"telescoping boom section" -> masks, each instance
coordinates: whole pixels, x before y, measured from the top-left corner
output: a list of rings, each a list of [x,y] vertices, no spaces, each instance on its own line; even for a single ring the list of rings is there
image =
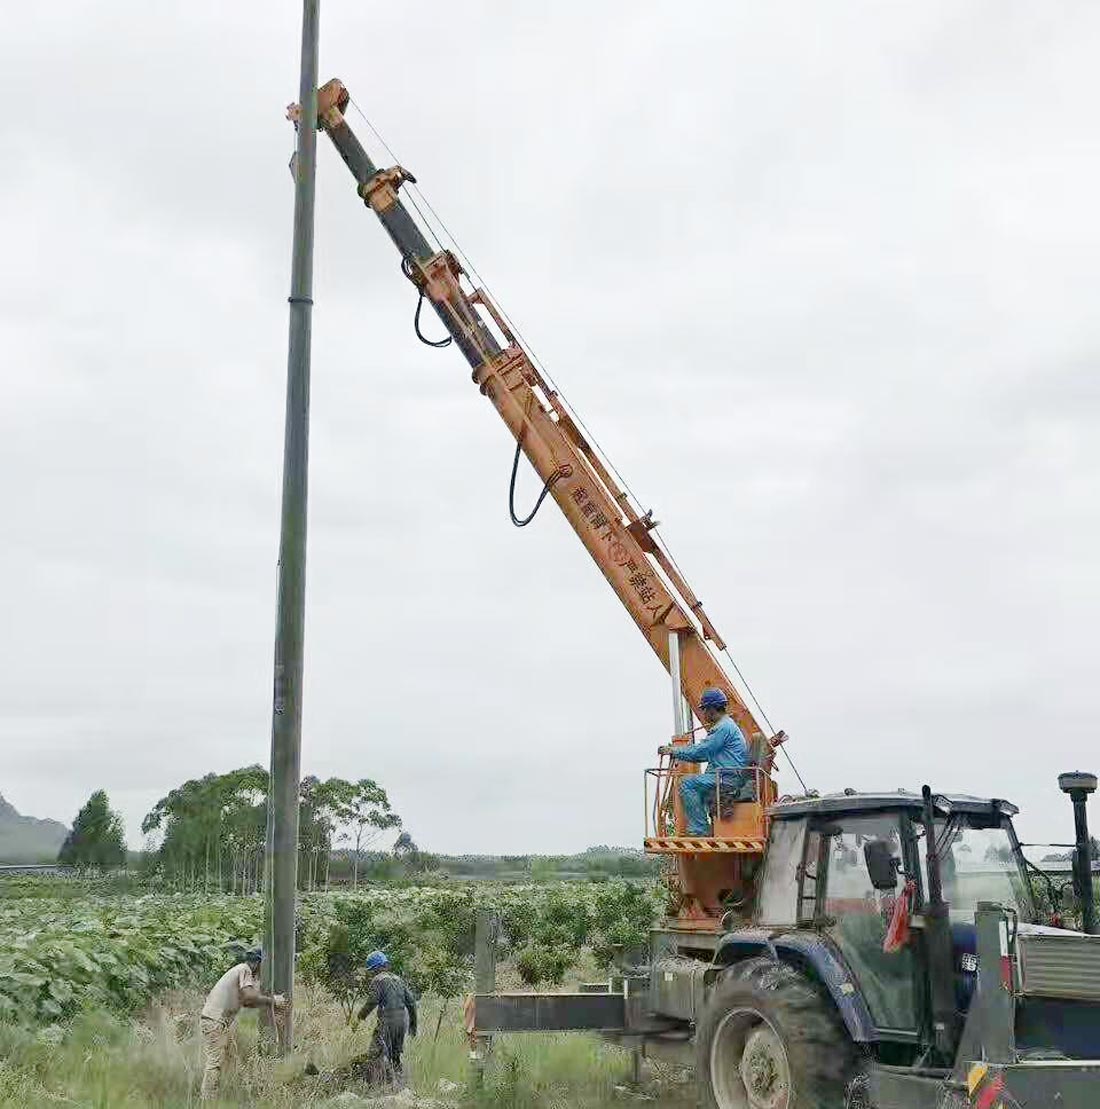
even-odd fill
[[[718,919],[724,897],[743,891],[767,838],[767,808],[776,795],[771,773],[777,736],[767,738],[715,655],[726,647],[700,602],[651,532],[657,526],[651,512],[642,513],[581,431],[553,387],[544,378],[484,289],[474,287],[452,251],[434,249],[401,199],[402,186],[416,181],[403,167],[377,168],[351,129],[344,114],[350,98],[342,83],[334,79],[319,89],[317,124],[328,136],[355,179],[359,195],[378,218],[399,253],[402,271],[432,308],[472,370],[472,380],[494,406],[543,483],[544,494],[554,500],[666,670],[673,675],[677,725],[674,743],[691,741],[691,716],[680,711],[680,697],[695,706],[706,689],[720,689],[728,699],[730,712],[754,750],[754,766],[733,797],[722,798],[719,784],[712,835],[688,838],[676,783],[683,766],[662,765],[646,772],[646,850],[678,857],[684,917],[701,922]],[[292,105],[287,115],[300,126],[300,110]]]

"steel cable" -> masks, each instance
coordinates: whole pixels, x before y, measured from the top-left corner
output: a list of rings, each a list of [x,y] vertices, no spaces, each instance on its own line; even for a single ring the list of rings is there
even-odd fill
[[[636,512],[643,515],[642,502],[619,471],[577,411],[572,406],[543,361],[525,337],[430,202],[418,184],[407,182],[405,191],[431,238],[440,250],[444,250],[443,240],[417,201],[417,196],[431,215],[463,266],[495,304],[502,318],[543,375],[578,428],[596,451],[609,472],[632,501]],[[728,648],[724,646],[723,653],[770,731],[777,734],[767,714]],[[520,450],[518,443],[510,487],[510,514],[516,526],[526,526],[534,517],[549,491],[550,481],[546,484],[530,516],[520,524],[514,512],[514,488]],[[400,165],[400,159],[353,98],[351,103],[366,125],[395,164]],[[650,534],[681,578],[687,578],[658,529],[653,529]],[[810,791],[784,745],[783,754],[804,791]],[[435,347],[430,340],[422,340]]]

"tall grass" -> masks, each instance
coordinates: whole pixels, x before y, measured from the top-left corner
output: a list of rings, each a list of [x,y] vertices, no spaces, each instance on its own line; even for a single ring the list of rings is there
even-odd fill
[[[67,1028],[25,1029],[0,1025],[0,1108],[67,1106],[82,1109],[197,1109],[203,1056],[197,1016],[202,997],[196,994],[168,995],[136,1021],[128,1022],[104,1013],[85,1013]],[[481,1083],[472,1081],[458,1005],[451,1004],[437,1040],[434,1036],[439,1003],[425,1003],[420,1037],[410,1042],[407,1059],[410,1083],[417,1094],[473,1108],[597,1109],[623,1102],[631,1061],[625,1052],[592,1036],[518,1036],[498,1038]],[[325,1073],[367,1049],[370,1025],[348,1028],[337,1006],[319,994],[306,989],[296,1003],[296,1052],[286,1059],[272,1059],[259,1053],[256,1018],[246,1013],[238,1020],[235,1058],[223,1080],[220,1100],[214,1105],[282,1109],[323,1105],[336,1091],[302,1075],[307,1060]],[[646,1092],[657,1105],[685,1109],[693,1104],[689,1086],[668,1086],[650,1076]],[[440,1094],[440,1079],[456,1084],[459,1089]]]

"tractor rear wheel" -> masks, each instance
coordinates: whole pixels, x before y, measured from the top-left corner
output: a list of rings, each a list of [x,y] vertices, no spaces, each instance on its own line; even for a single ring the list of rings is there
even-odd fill
[[[829,998],[811,981],[789,965],[758,957],[737,965],[716,985],[697,1027],[697,1073],[703,1105],[710,1109],[844,1109],[846,1088],[856,1072],[856,1054]]]

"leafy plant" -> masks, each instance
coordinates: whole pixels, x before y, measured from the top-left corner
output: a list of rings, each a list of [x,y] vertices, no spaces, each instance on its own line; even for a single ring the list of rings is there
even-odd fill
[[[105,790],[96,790],[76,816],[72,827],[61,847],[58,856],[59,863],[77,867],[104,870],[124,865],[127,856],[121,817],[110,809],[108,798]]]
[[[408,924],[393,914],[382,911],[377,904],[354,898],[339,898],[332,902],[332,917],[314,947],[307,951],[302,961],[303,977],[324,987],[343,1009],[347,1023],[351,1022],[367,991],[371,979],[365,965],[370,953],[377,949],[385,951],[395,971],[402,972],[413,950],[412,931]]]
[[[364,888],[353,894],[306,894],[299,897],[297,938],[302,976],[327,988],[350,1019],[366,991],[365,957],[380,947],[414,990],[450,1000],[470,990],[473,978],[475,920],[479,909],[490,907],[501,919],[499,958],[513,962],[527,984],[560,983],[588,948],[602,965],[611,965],[621,950],[643,943],[660,904],[656,885],[615,880],[602,883],[559,883],[548,886],[487,883]],[[32,880],[6,880],[4,887],[25,895],[0,897],[0,1021],[28,1024],[55,1024],[85,1009],[104,1008],[121,1013],[132,1011],[166,988],[211,984],[262,932],[263,900],[257,896],[186,894],[100,895],[107,884],[72,880],[52,883]]]

